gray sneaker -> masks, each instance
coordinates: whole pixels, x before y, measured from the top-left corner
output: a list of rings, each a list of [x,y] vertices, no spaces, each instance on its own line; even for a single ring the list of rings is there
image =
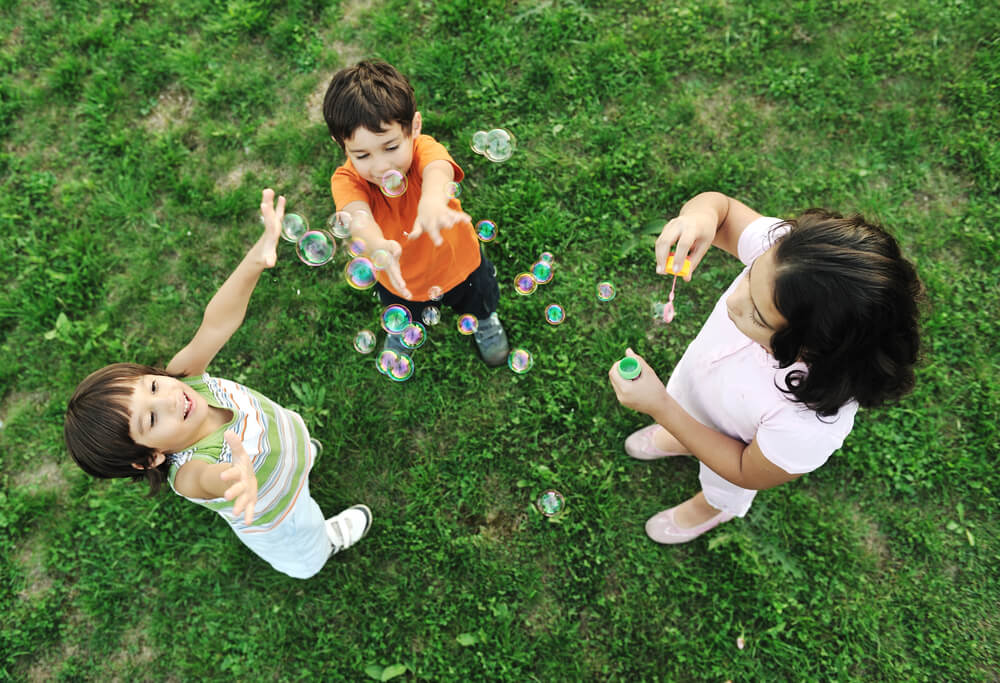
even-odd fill
[[[506,362],[509,351],[509,346],[506,334],[495,311],[488,318],[478,320],[478,328],[474,335],[474,341],[485,364],[491,367],[501,366]]]

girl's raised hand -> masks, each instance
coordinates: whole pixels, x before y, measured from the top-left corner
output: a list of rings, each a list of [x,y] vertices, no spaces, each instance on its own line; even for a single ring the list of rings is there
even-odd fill
[[[236,432],[228,431],[224,435],[224,439],[231,449],[232,455],[232,467],[224,471],[220,476],[223,480],[236,482],[225,490],[223,497],[227,500],[236,500],[232,511],[237,518],[242,513],[244,517],[244,521],[248,526],[252,523],[257,496],[257,481],[250,457],[245,450]]]
[[[280,195],[275,203],[274,198],[275,194],[272,189],[268,188],[262,191],[262,200],[260,208],[262,218],[264,225],[264,231],[259,241],[259,245],[261,252],[261,259],[265,268],[270,268],[275,265],[277,256],[277,245],[281,235],[281,228],[285,207],[285,197]]]
[[[645,360],[628,348],[626,352],[627,356],[634,358],[639,362],[641,371],[639,376],[630,380],[622,377],[617,368],[617,360],[609,370],[609,379],[619,401],[622,406],[647,414],[652,414],[659,405],[663,403],[665,395],[665,386]]]
[[[681,215],[667,222],[655,243],[656,273],[669,275],[678,273],[683,267],[685,259],[689,259],[691,263],[691,272],[682,279],[690,282],[691,276],[705,254],[711,246],[716,234],[716,225],[699,219],[691,215]],[[672,247],[676,243],[675,256],[673,264],[674,272],[668,272],[666,266]]]

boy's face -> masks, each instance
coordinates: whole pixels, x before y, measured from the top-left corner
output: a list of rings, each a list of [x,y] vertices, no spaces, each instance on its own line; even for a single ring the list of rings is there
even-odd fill
[[[344,141],[345,152],[356,170],[364,179],[376,185],[380,185],[386,172],[396,170],[404,174],[408,174],[413,158],[413,147],[412,140],[420,134],[421,126],[421,115],[417,111],[412,122],[410,135],[406,135],[401,125],[397,121],[387,125],[382,132],[373,132],[362,126],[355,130],[352,136]]]
[[[203,397],[181,381],[168,376],[145,375],[135,380],[134,391],[127,404],[130,416],[130,435],[137,444],[152,448],[158,451],[153,467],[162,462],[165,454],[179,452],[193,445],[206,436],[205,430],[211,424],[207,421],[211,408]]]

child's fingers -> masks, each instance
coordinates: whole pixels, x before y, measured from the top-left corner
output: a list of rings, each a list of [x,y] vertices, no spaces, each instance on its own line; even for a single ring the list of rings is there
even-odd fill
[[[672,246],[677,240],[680,234],[680,225],[677,219],[671,219],[664,227],[656,241],[655,248],[656,272],[662,274],[666,274],[666,263]]]
[[[255,508],[255,502],[251,501],[247,503],[244,519],[245,524],[250,525],[252,524]]]

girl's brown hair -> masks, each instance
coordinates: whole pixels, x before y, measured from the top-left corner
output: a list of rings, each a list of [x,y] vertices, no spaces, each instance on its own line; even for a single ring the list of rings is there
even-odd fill
[[[913,265],[902,256],[898,243],[883,227],[868,222],[860,215],[845,217],[814,208],[788,224],[792,229],[776,242],[775,305],[789,324],[772,336],[771,347],[782,368],[800,360],[808,366],[808,372],[794,371],[787,375],[785,391],[823,416],[830,416],[852,398],[865,407],[875,407],[907,394],[915,384],[914,368],[919,354],[919,307],[925,293]]]

